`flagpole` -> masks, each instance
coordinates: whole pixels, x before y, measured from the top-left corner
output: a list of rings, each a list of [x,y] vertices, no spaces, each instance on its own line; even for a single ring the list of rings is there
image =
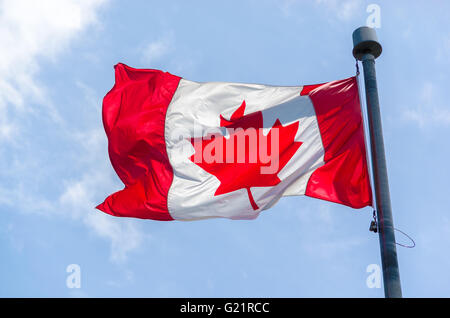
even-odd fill
[[[353,54],[356,59],[362,61],[364,72],[364,78],[370,138],[373,179],[374,183],[379,237],[383,274],[384,289],[386,298],[400,298],[402,295],[398,264],[393,221],[384,146],[379,102],[375,68],[375,59],[381,54],[382,48],[378,41],[375,29],[367,27],[360,27],[353,32]]]

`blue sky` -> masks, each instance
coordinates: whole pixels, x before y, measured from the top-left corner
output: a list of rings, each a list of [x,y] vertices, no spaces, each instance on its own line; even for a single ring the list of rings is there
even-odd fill
[[[367,265],[380,263],[378,236],[368,231],[372,210],[368,208],[357,210],[306,197],[285,198],[254,221],[209,220],[193,222],[161,222],[110,217],[93,208],[109,194],[123,187],[109,163],[106,138],[101,121],[101,100],[114,84],[113,64],[122,62],[134,67],[158,68],[195,81],[224,81],[287,85],[313,84],[349,77],[355,74],[351,35],[354,29],[366,24],[368,4],[375,3],[381,8],[381,27],[376,31],[385,51],[376,62],[395,226],[415,238],[418,247],[411,249],[397,248],[404,295],[409,297],[450,296],[450,232],[449,157],[450,113],[446,95],[450,78],[450,26],[446,12],[450,10],[448,1],[404,1],[321,0],[313,1],[106,1],[28,1],[9,0],[0,2],[0,296],[51,297],[133,297],[383,297],[383,289],[366,287]],[[71,289],[66,286],[68,264],[78,264],[81,269],[81,289]],[[400,235],[397,240],[408,243]]]

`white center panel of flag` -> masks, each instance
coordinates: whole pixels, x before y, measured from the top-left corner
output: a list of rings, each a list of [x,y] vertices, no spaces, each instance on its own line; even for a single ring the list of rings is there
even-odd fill
[[[257,217],[261,211],[270,207],[282,196],[291,195],[304,195],[309,177],[313,171],[324,164],[324,150],[313,104],[308,96],[299,96],[303,87],[282,87],[253,84],[244,84],[219,82],[199,83],[182,79],[174,95],[167,111],[165,126],[165,137],[168,156],[174,171],[174,177],[168,196],[168,209],[173,219],[188,220],[216,217],[223,217],[235,219],[252,219]],[[263,135],[267,136],[278,120],[284,128],[298,122],[298,127],[293,141],[300,144],[287,163],[278,171],[277,175],[281,182],[271,186],[254,186],[249,189],[258,209],[249,200],[248,190],[244,188],[215,195],[222,182],[215,175],[207,171],[193,161],[192,157],[196,152],[192,142],[193,138],[203,138],[210,132],[217,132],[227,138],[227,130],[221,127],[221,118],[228,122],[238,112],[244,101],[245,115],[262,112],[262,126]]]

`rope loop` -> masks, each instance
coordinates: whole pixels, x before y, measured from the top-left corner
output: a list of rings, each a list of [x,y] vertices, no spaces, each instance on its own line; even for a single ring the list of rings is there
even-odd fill
[[[408,238],[412,243],[412,245],[407,245],[396,242],[394,243],[402,247],[409,248],[414,248],[416,245],[415,241],[407,234],[404,232],[396,228],[394,228],[394,230],[402,234]]]

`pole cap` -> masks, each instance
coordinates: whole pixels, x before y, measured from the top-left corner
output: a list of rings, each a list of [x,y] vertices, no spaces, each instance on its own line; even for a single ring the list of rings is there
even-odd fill
[[[382,51],[382,47],[378,40],[375,29],[365,26],[356,29],[353,33],[353,42],[354,46],[353,51],[353,56],[360,61],[365,54],[372,54],[376,58],[380,55]]]

